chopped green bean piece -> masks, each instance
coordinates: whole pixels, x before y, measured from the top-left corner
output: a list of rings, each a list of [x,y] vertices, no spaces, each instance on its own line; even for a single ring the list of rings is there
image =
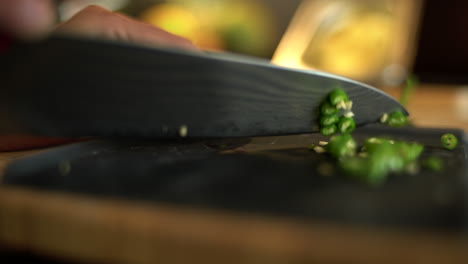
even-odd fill
[[[372,183],[377,183],[384,179],[385,176],[389,173],[403,170],[405,166],[405,162],[402,156],[400,155],[395,147],[387,141],[380,144],[372,151],[369,152],[369,170],[368,181]]]
[[[349,117],[341,116],[338,123],[338,128],[339,132],[344,134],[346,133],[350,133],[355,130],[356,125],[354,119]]]
[[[341,135],[337,135],[332,137],[329,142],[325,147],[329,153],[336,158],[340,158],[350,156],[354,156],[356,153],[357,144],[350,134],[343,134]]]
[[[453,150],[458,144],[458,140],[456,136],[450,133],[445,133],[447,134],[442,135],[441,140],[441,142],[444,148],[451,150]]]
[[[402,113],[404,112],[398,111],[394,111],[388,115],[388,118],[386,122],[389,126],[396,127],[402,127],[408,124],[408,120],[405,114]]]
[[[424,149],[424,146],[420,144],[414,143],[397,142],[396,141],[395,146],[398,150],[400,155],[404,158],[405,162],[411,162],[417,160],[417,159],[420,155]]]
[[[322,135],[326,136],[330,136],[337,133],[338,128],[337,127],[335,124],[332,124],[332,125],[321,127],[320,132]]]
[[[352,177],[373,185],[382,183],[390,173],[396,172],[417,173],[421,164],[417,161],[424,150],[424,146],[417,143],[398,141],[381,137],[368,138],[362,147],[363,152],[357,154],[357,144],[350,134],[355,129],[356,124],[351,111],[352,104],[345,92],[341,89],[336,89],[329,94],[328,101],[323,102],[320,108],[320,132],[326,136],[332,136],[327,144],[321,142],[320,146],[313,145],[309,148],[319,153],[327,152],[339,161],[338,163],[342,170]],[[381,122],[394,127],[401,127],[408,124],[407,116],[401,110],[382,115]],[[436,170],[441,170],[443,164],[441,160],[434,157],[424,160],[422,166]],[[452,149],[456,147],[458,140],[453,134],[445,134],[441,139],[442,144],[447,148]]]
[[[341,89],[335,89],[329,94],[329,98],[330,102],[333,106],[336,106],[338,103],[343,102],[349,101],[348,95]]]
[[[338,115],[334,114],[336,115],[322,115],[320,118],[320,125],[323,126],[330,126],[330,125],[338,123],[339,119]]]
[[[331,105],[329,101],[324,101],[326,102],[323,102],[320,108],[321,112],[321,114],[326,115],[334,115],[338,114],[338,110],[339,111],[336,106]]]
[[[356,178],[372,184],[377,184],[382,182],[389,173],[394,172],[402,172],[413,166],[425,147],[423,145],[415,143],[409,143],[383,138],[374,137],[366,139],[364,146],[367,154],[362,157],[355,158],[352,160],[344,159],[340,160],[340,165],[347,173]]]
[[[422,166],[427,169],[434,171],[441,171],[443,167],[442,161],[441,159],[437,157],[432,156],[427,158],[422,161]]]
[[[359,157],[349,157],[351,158],[341,160],[339,164],[342,170],[346,171],[349,175],[359,179],[367,182],[367,181],[366,177],[369,170],[368,167],[369,167],[369,163],[367,159]]]
[[[376,147],[372,152],[368,154],[367,158],[353,157],[340,160],[340,167],[351,176],[364,182],[374,185],[378,185],[384,181],[389,172],[401,170],[404,166],[404,162],[396,153],[393,147],[387,142],[375,145]]]
[[[380,138],[374,137],[370,138],[369,138],[365,141],[363,149],[365,149],[366,152],[370,151],[372,152],[374,148],[375,148],[380,144],[385,141],[387,141],[387,139]]]

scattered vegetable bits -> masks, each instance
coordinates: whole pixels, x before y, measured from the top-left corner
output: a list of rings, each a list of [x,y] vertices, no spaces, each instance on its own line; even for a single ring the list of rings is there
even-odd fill
[[[325,136],[330,136],[334,135],[338,133],[350,133],[354,130],[356,126],[355,122],[353,118],[355,114],[351,111],[352,107],[352,101],[350,101],[348,95],[341,89],[335,89],[330,93],[321,105],[320,108],[319,125],[320,123],[320,133]]]
[[[424,149],[423,145],[415,143],[410,143],[399,141],[395,141],[382,138],[370,138],[365,141],[364,146],[365,152],[358,153],[358,155],[339,160],[339,166],[351,176],[370,184],[381,184],[388,174],[394,172],[414,172],[415,161],[416,161]],[[365,153],[365,155],[361,155],[361,153]]]
[[[325,147],[326,151],[332,155],[334,157],[338,159],[346,157],[354,156],[356,153],[357,145],[356,143],[350,134],[341,134],[343,135],[338,135],[331,137],[329,142],[328,143]]]
[[[417,143],[400,141],[379,137],[373,137],[366,139],[360,151],[357,151],[358,147],[356,142],[350,134],[355,129],[356,125],[353,119],[354,115],[351,111],[352,103],[345,92],[339,88],[330,93],[324,102],[320,105],[320,132],[325,136],[332,136],[328,142],[319,142],[319,146],[311,144],[310,149],[318,153],[327,153],[338,160],[339,167],[350,176],[370,184],[379,184],[383,182],[390,173],[395,173],[406,172],[411,174],[419,171],[420,165],[424,168],[439,172],[443,168],[442,159],[435,157],[430,157],[423,160],[419,163],[419,158],[424,149],[423,145]],[[402,127],[408,124],[408,120],[405,114],[401,111],[396,111],[389,113],[384,113],[379,121],[393,127]],[[448,133],[441,136],[441,142],[444,147],[451,150],[457,146],[459,140],[452,134]]]

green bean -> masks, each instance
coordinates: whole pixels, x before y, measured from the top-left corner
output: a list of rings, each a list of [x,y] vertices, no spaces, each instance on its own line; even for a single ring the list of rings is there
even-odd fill
[[[441,140],[442,146],[447,149],[452,150],[458,145],[458,138],[454,135],[450,133],[445,133],[447,134],[442,135]]]
[[[393,172],[401,172],[414,173],[418,171],[419,167],[418,160],[424,149],[423,145],[416,143],[398,141],[380,137],[368,138],[361,149],[366,152],[356,153],[357,145],[355,141],[350,134],[356,127],[355,121],[352,117],[351,106],[351,102],[345,92],[341,89],[336,89],[328,95],[328,101],[324,101],[320,107],[320,132],[326,136],[332,136],[327,144],[321,144],[322,146],[310,146],[316,153],[327,152],[338,160],[339,167],[349,175],[371,184],[381,184],[389,174]],[[401,127],[408,124],[407,116],[401,111],[395,111],[391,113],[383,115],[381,122],[394,127]],[[453,149],[457,146],[458,140],[453,134],[446,134],[440,138],[443,146],[449,149]],[[442,167],[442,161],[434,157],[423,161],[422,165],[433,170],[440,170]]]
[[[355,130],[356,125],[354,119],[352,118],[341,116],[338,123],[338,128],[339,132],[344,134],[346,133],[350,133]]]
[[[338,123],[339,119],[338,115],[334,114],[336,115],[322,115],[320,118],[320,125],[323,126],[330,126],[330,125]]]
[[[369,166],[369,170],[368,181],[371,183],[380,183],[389,172],[394,172],[404,170],[405,162],[403,158],[398,152],[396,148],[388,141],[386,141],[378,145],[373,151],[369,152],[369,156],[368,160],[370,165]]]
[[[365,141],[364,146],[367,154],[363,157],[358,157],[343,159],[340,160],[340,167],[352,176],[356,178],[372,184],[380,184],[390,172],[402,172],[417,160],[424,148],[423,145],[415,143],[408,143],[401,141],[396,141],[384,138],[373,137],[375,138],[369,138]]]
[[[402,113],[404,112],[398,111],[394,111],[388,115],[388,118],[386,122],[389,126],[396,127],[402,127],[408,124],[408,120],[405,114]]]
[[[326,115],[333,115],[338,114],[338,110],[336,106],[331,105],[329,101],[324,101],[326,102],[323,102],[320,108],[321,112],[321,114]]]
[[[349,101],[349,99],[346,93],[341,89],[334,89],[329,95],[329,100],[332,105],[335,106],[340,102],[344,102]]]
[[[420,155],[424,149],[424,146],[420,144],[415,143],[395,142],[395,148],[398,149],[399,154],[403,157],[406,163],[408,163],[417,160],[417,159]]]
[[[340,135],[337,135],[332,137],[329,142],[325,147],[328,152],[333,156],[336,158],[340,158],[350,156],[354,156],[356,153],[357,144],[350,134],[344,134]]]
[[[426,168],[433,171],[441,171],[443,167],[442,161],[441,159],[437,157],[432,156],[423,160],[421,165],[425,168]]]
[[[367,177],[369,169],[369,163],[367,159],[358,157],[351,157],[346,159],[342,159],[339,163],[340,168],[345,171],[351,176],[360,180],[367,182]]]
[[[331,124],[333,125],[325,126],[321,127],[320,132],[322,135],[326,136],[330,136],[337,133],[337,129],[338,130],[336,125],[335,124]]]

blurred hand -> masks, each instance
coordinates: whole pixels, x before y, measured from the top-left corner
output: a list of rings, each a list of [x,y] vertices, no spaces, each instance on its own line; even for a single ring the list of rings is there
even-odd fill
[[[0,32],[6,32],[18,38],[27,39],[37,38],[45,35],[51,30],[55,19],[55,14],[51,0],[0,0]]]
[[[159,28],[153,26],[117,13],[111,12],[101,7],[91,5],[82,10],[67,21],[59,25],[55,31],[60,33],[80,35],[88,37],[104,38],[113,40],[122,41],[140,44],[158,46],[162,45],[187,49],[196,49],[196,47],[187,39],[172,34]]]
[[[57,26],[54,26],[55,14],[51,0],[0,0],[0,31],[6,32],[11,35],[17,38],[30,40],[42,37],[52,32],[59,34],[70,34],[88,37],[102,38],[153,46],[169,46],[179,48],[196,50],[197,49],[191,42],[184,38],[174,35],[163,30],[142,22],[138,21],[117,13],[111,12],[103,8],[96,6],[88,6],[67,21]],[[8,151],[35,148],[75,141],[77,139],[38,137],[26,135],[0,135],[0,151]]]

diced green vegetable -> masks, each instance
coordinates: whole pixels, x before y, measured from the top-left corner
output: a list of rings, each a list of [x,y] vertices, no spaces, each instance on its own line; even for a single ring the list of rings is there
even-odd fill
[[[319,118],[320,130],[321,134],[325,136],[331,136],[337,133],[350,133],[355,129],[356,125],[352,115],[355,115],[351,112],[352,104],[344,90],[340,89],[336,89],[329,93],[327,99],[320,106],[320,114]]]
[[[322,127],[321,126],[320,133],[325,136],[330,136],[336,134],[338,130],[337,126],[334,124],[331,125]]]
[[[354,156],[356,153],[357,144],[350,134],[344,134],[340,135],[337,135],[332,137],[329,142],[325,147],[328,152],[333,156],[336,158],[340,158],[350,156]]]
[[[355,130],[356,124],[353,118],[354,114],[351,112],[352,104],[345,92],[341,89],[336,89],[329,94],[328,101],[324,101],[320,107],[320,132],[326,136],[332,136],[328,142],[320,142],[320,146],[313,145],[309,148],[318,153],[327,152],[332,156],[337,159],[341,169],[351,176],[355,178],[370,184],[379,184],[383,182],[390,173],[396,172],[417,173],[420,167],[419,158],[424,150],[424,146],[418,143],[399,141],[381,137],[374,137],[366,139],[362,148],[362,152],[357,153],[357,145],[350,133]],[[405,114],[401,111],[395,111],[391,113],[383,115],[380,121],[394,127],[401,127],[408,124],[408,120]],[[442,161],[434,156],[423,161],[422,165],[433,170],[440,170],[442,167]],[[446,134],[441,137],[441,141],[444,147],[451,149],[456,147],[458,140],[453,134]]]
[[[334,115],[338,114],[338,110],[339,111],[336,106],[331,105],[329,101],[326,101],[322,103],[320,108],[322,116],[323,115]]]
[[[423,145],[415,143],[409,143],[382,138],[375,137],[366,139],[364,146],[366,155],[359,155],[350,159],[341,159],[340,162],[342,169],[352,176],[356,178],[371,184],[377,184],[383,181],[388,174],[392,172],[402,172],[416,161],[424,149]]]
[[[402,113],[404,112],[399,111],[395,111],[389,114],[386,122],[389,126],[396,127],[402,127],[407,125],[408,124],[408,120],[405,114]]]
[[[432,156],[423,160],[422,163],[421,163],[424,168],[434,171],[441,171],[443,167],[442,161],[440,158],[433,156]]]
[[[349,117],[341,116],[338,123],[338,130],[339,132],[344,134],[346,133],[350,133],[354,130],[356,126],[355,122],[353,118]]]
[[[441,142],[444,148],[451,150],[453,150],[458,144],[458,138],[454,135],[450,133],[445,133],[447,134],[442,135],[441,140]]]
[[[414,143],[409,143],[398,141],[396,143],[395,141],[395,146],[398,150],[399,154],[403,157],[406,162],[406,163],[417,160],[417,159],[423,151],[424,150],[424,146],[420,144]]]
[[[366,177],[369,170],[368,166],[369,168],[368,160],[364,158],[358,157],[352,157],[345,159],[341,160],[339,164],[341,169],[345,171],[351,176],[358,179],[366,182],[368,181]]]
[[[320,125],[323,126],[330,126],[330,125],[338,123],[339,119],[338,115],[334,114],[336,115],[322,115],[320,118]]]
[[[345,102],[349,101],[348,95],[341,89],[334,89],[329,95],[329,100],[332,105],[335,106],[339,103],[341,102]]]

